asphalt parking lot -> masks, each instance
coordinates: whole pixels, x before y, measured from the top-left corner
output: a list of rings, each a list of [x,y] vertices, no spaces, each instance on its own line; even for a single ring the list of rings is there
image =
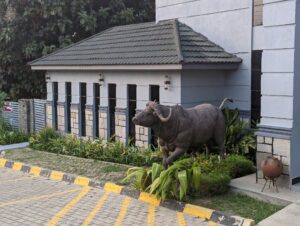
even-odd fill
[[[6,168],[0,168],[0,226],[8,225],[25,226],[44,225],[99,225],[108,226],[112,225],[119,226],[119,225],[130,226],[136,225],[140,226],[144,225],[169,226],[180,225],[178,226],[193,225],[202,226],[210,224],[207,221],[190,215],[177,212],[166,208],[153,206],[132,198],[112,192],[105,191],[101,189],[78,185],[60,181],[54,181],[47,178],[36,176]]]

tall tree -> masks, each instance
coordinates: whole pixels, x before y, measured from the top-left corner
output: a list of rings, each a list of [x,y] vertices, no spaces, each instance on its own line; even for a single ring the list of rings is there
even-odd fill
[[[155,0],[21,0],[0,0],[0,90],[6,91],[12,99],[25,98],[38,98],[45,97],[45,84],[44,77],[42,72],[31,71],[27,63],[32,60],[52,52],[57,49],[68,45],[113,26],[142,22],[153,21],[155,16]]]

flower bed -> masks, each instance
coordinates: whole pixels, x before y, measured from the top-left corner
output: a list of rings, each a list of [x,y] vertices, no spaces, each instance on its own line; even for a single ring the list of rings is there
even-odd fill
[[[20,143],[28,141],[29,137],[29,135],[28,134],[21,131],[15,130],[2,118],[0,116],[0,145],[4,145],[11,144]]]

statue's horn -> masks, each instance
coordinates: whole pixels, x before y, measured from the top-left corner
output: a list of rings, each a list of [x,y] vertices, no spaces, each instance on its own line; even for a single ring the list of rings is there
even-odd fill
[[[169,115],[165,118],[166,117],[163,117],[161,113],[157,113],[158,118],[163,122],[165,122],[169,121],[172,115],[172,108],[170,107]]]

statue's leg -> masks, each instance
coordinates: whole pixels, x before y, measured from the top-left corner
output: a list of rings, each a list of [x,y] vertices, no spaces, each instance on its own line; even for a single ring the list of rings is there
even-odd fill
[[[169,156],[169,151],[167,147],[163,147],[162,149],[163,159],[163,165],[166,170],[168,167],[167,160]]]
[[[222,129],[216,129],[214,133],[214,140],[218,147],[220,151],[220,155],[223,157],[225,157],[226,153],[225,146],[224,141],[225,143],[225,128],[224,130]]]
[[[182,148],[176,147],[175,151],[168,157],[166,162],[169,167],[178,157],[182,155],[186,152],[186,148]]]

